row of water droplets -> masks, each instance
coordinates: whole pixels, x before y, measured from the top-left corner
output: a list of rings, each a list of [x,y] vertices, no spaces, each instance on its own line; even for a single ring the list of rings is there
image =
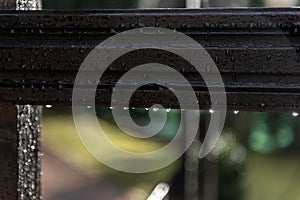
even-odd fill
[[[18,199],[21,200],[38,200],[42,199],[41,194],[41,149],[40,145],[41,129],[41,112],[42,108],[41,106],[23,105],[17,105],[17,114],[18,146],[18,181],[17,185]],[[16,0],[16,10],[36,10],[41,9],[41,4],[40,0]]]
[[[234,115],[238,115],[240,112],[239,110],[235,110],[232,112]],[[293,111],[292,116],[297,117],[299,116],[299,113],[298,112],[294,112]],[[210,114],[214,114],[216,111],[212,109],[209,109],[209,112]],[[154,112],[156,112],[160,110],[160,108],[153,107],[155,108],[152,108]],[[170,108],[168,108],[164,110],[168,113],[172,111],[172,109]],[[50,105],[46,105],[45,107],[49,109],[50,109],[54,106]],[[124,110],[129,110],[130,108],[128,107],[123,107]],[[151,109],[149,108],[143,108],[147,111],[148,111]],[[87,106],[88,109],[90,109],[93,107],[91,106]],[[109,107],[111,110],[116,108],[113,107]],[[136,108],[132,107],[131,109],[135,110],[134,109]]]
[[[291,114],[295,117],[298,117],[299,115],[299,113],[298,112],[294,112]],[[241,112],[238,110],[234,110],[232,113],[236,115],[237,115]],[[212,109],[209,109],[209,113],[212,114],[214,114],[216,111]],[[160,108],[154,108],[156,107],[152,108],[154,112],[156,112],[160,110]],[[168,113],[172,111],[172,109],[170,108],[168,108],[164,110]],[[45,107],[49,109],[50,109],[54,106],[50,105],[46,105]],[[123,107],[124,110],[129,110],[129,107]],[[149,108],[143,108],[147,111],[148,111],[151,109]],[[88,109],[90,109],[93,107],[91,106],[87,106]],[[109,107],[111,110],[116,108],[113,107]],[[134,107],[130,108],[134,110],[135,109]]]

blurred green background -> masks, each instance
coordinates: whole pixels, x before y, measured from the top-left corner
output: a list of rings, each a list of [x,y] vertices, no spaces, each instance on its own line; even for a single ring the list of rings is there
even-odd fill
[[[218,159],[219,171],[219,199],[243,199],[247,200],[268,199],[280,199],[295,200],[300,198],[300,170],[299,161],[300,137],[298,133],[300,130],[300,119],[291,113],[255,113],[241,112],[237,114],[228,113],[226,124],[222,137],[219,143],[215,148],[211,156]],[[138,191],[143,193],[143,197],[135,199],[144,199],[158,182],[166,182],[170,181],[180,169],[182,160],[179,160],[170,166],[157,172],[142,174],[129,174],[116,171],[108,168],[96,161],[86,150],[81,143],[79,138],[76,132],[71,112],[69,108],[53,108],[51,109],[45,109],[43,123],[43,143],[44,147],[68,162],[84,170],[93,176],[107,176],[117,184],[128,190]],[[101,108],[101,113],[107,117],[101,117],[100,122],[104,129],[107,135],[115,144],[124,149],[136,152],[142,152],[151,151],[165,145],[167,136],[151,140],[141,140],[132,138],[126,135],[117,128],[110,120],[110,114],[108,109]],[[117,155],[112,155],[108,151],[106,155],[112,159],[118,159]],[[168,115],[174,115],[173,118],[178,117],[178,111],[174,110]],[[168,126],[177,126],[177,120],[170,121]],[[210,115],[206,112],[203,112],[202,116]],[[199,171],[200,175],[203,170],[200,165]]]
[[[211,154],[210,159],[200,160],[199,171],[199,198],[203,199],[202,191],[206,184],[203,177],[205,173],[204,162],[208,162],[218,166],[214,172],[217,176],[217,199],[224,200],[233,200],[237,199],[250,200],[272,200],[276,199],[295,200],[300,199],[300,173],[298,152],[300,148],[300,117],[295,113],[261,113],[239,112],[234,113],[230,112],[227,117],[225,129],[219,142]],[[92,157],[83,146],[76,132],[70,108],[53,108],[44,110],[43,125],[43,145],[44,149],[70,165],[94,177],[105,177],[118,187],[123,188],[127,196],[123,199],[141,200],[146,198],[154,187],[161,182],[166,182],[170,183],[178,181],[175,177],[182,169],[183,158],[164,169],[152,173],[142,174],[127,174],[110,169],[101,164]],[[136,152],[146,152],[162,147],[171,139],[178,126],[179,111],[173,110],[168,114],[169,120],[159,137],[149,140],[142,140],[133,138],[126,135],[115,126],[108,108],[98,108],[99,121],[105,128],[107,136],[119,147]],[[136,8],[175,7],[184,8],[185,2],[181,0],[175,1],[143,0],[43,0],[43,9],[99,9]],[[232,7],[263,6],[295,6],[300,3],[296,0],[251,0],[247,1],[241,0],[210,0],[210,6],[214,7],[223,6]],[[147,122],[147,112],[143,108],[130,111],[137,120],[142,119],[142,124]],[[107,156],[112,159],[118,159],[117,155],[107,152]],[[202,118],[209,118],[210,113],[202,111]],[[46,193],[47,200],[58,194]]]

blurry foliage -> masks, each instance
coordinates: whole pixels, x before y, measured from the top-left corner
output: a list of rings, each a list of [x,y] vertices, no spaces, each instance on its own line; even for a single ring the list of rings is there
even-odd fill
[[[291,113],[248,113],[243,112],[239,114],[239,117],[235,117],[234,115],[228,115],[227,121],[228,126],[232,128],[241,141],[251,150],[257,152],[265,154],[269,153],[273,153],[283,151],[295,152],[296,153],[299,149],[299,144],[297,145],[299,138],[298,134],[296,134],[300,129],[299,123],[297,123],[298,117],[294,117]]]
[[[265,0],[249,0],[248,2],[248,6],[251,7],[261,7],[265,6]]]

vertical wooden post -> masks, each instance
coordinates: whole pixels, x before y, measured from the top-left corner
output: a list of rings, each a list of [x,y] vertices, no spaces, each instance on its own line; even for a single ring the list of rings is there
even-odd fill
[[[40,129],[41,107],[37,106],[20,106],[16,107],[13,103],[8,103],[0,102],[0,200],[21,200],[26,199],[37,200],[41,199],[40,192]],[[13,10],[35,10],[40,8],[40,0],[0,0],[0,9]]]
[[[18,143],[17,122],[17,111],[15,106],[11,103],[6,103],[0,102],[0,200],[12,200],[17,199],[17,187],[18,177],[17,173],[18,169],[17,160],[17,147]],[[0,9],[11,10],[16,10],[16,0],[0,0]]]
[[[40,106],[24,105],[17,105],[17,114],[18,148],[17,146],[18,154],[18,169],[17,192],[17,199],[20,200],[41,200],[41,151],[40,138],[41,134],[40,130],[41,118],[41,112],[42,108]],[[41,0],[16,0],[16,10],[37,10],[41,9]]]
[[[40,193],[40,131],[41,107],[26,105],[17,107],[11,103],[0,103],[0,178],[0,200],[25,200],[29,199],[34,200],[38,200],[41,198]]]
[[[17,163],[17,146],[18,142],[17,131],[17,113],[16,108],[13,104],[0,102],[0,199],[3,200],[12,199],[17,199],[17,172],[18,168]],[[0,0],[0,9],[11,10],[16,10],[16,0]]]
[[[18,177],[17,173],[18,169],[17,160],[17,146],[18,142],[17,125],[17,112],[16,108],[13,104],[7,103],[0,103],[0,200],[12,200],[17,199],[17,182]]]

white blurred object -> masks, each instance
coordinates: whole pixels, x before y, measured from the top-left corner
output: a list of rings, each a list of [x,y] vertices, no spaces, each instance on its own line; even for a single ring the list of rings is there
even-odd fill
[[[276,7],[293,6],[296,6],[298,2],[297,0],[266,0],[266,4],[269,6]]]
[[[149,200],[163,200],[167,195],[170,189],[170,186],[168,184],[164,183],[159,183],[155,188],[148,198],[146,199]]]
[[[16,10],[40,10],[41,8],[41,4],[42,6],[41,0],[16,0]]]
[[[186,0],[186,8],[200,8],[201,6],[201,0]]]

